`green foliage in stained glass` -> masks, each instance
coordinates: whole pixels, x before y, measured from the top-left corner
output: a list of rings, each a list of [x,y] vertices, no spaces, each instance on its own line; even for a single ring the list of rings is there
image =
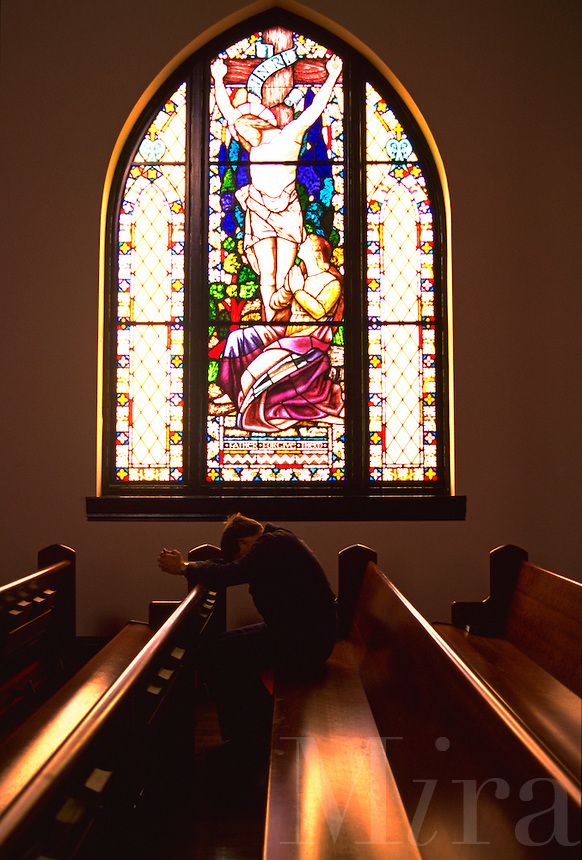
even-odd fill
[[[219,300],[223,299],[225,295],[226,289],[225,285],[221,283],[211,283],[209,289],[210,297],[215,300]]]
[[[240,270],[238,279],[240,284],[245,286],[249,285],[258,286],[259,282],[259,278],[257,274],[247,265],[243,265]],[[248,298],[249,296],[243,294],[241,289],[241,297]]]
[[[241,266],[241,261],[239,253],[232,252],[227,255],[223,262],[223,267],[224,271],[230,274],[236,274],[240,270]]]
[[[218,361],[212,359],[209,360],[208,373],[208,382],[213,383],[217,379],[219,367]]]
[[[332,344],[339,346],[344,346],[344,331],[342,326],[335,331],[332,341]]]
[[[236,186],[235,175],[233,169],[229,167],[226,171],[222,182],[221,189],[221,193],[235,190]]]
[[[258,294],[259,287],[257,283],[250,283],[241,285],[239,293],[240,293],[240,298],[248,301],[254,299]]]
[[[302,211],[304,212],[307,208],[308,202],[308,194],[306,189],[303,184],[298,183],[296,188]]]

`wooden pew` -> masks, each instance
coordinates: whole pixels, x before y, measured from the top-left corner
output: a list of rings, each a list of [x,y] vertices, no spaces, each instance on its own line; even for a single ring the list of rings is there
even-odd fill
[[[490,552],[490,596],[480,603],[454,602],[452,608],[453,626],[441,623],[433,625],[444,639],[473,671],[574,779],[579,779],[581,764],[580,741],[580,719],[581,671],[580,650],[582,639],[582,584],[537,567],[527,561],[527,552],[508,544]]]
[[[75,642],[75,551],[65,546],[54,545],[42,549],[38,554],[38,570],[33,574],[0,587],[0,730],[6,732],[11,725],[28,713],[47,695],[66,679],[72,666]]]
[[[361,675],[380,733],[388,739],[388,757],[424,858],[482,858],[564,857],[577,855],[579,834],[580,783],[556,761],[423,618],[377,567],[372,553],[366,565],[359,549],[340,555],[340,576],[362,578],[352,622],[351,635],[359,643]]]
[[[0,812],[0,852],[6,859],[39,856],[65,858],[127,856],[139,856],[136,808],[144,804],[151,786],[167,778],[170,766],[184,763],[188,756],[187,743],[192,740],[192,660],[197,640],[212,614],[216,593],[197,586],[145,645],[74,728],[43,756],[44,737],[38,736],[38,750],[33,743],[23,753],[24,763],[32,754],[38,767],[36,772],[25,764],[26,778]],[[15,755],[5,776],[8,784],[19,766]],[[0,797],[8,792],[0,779]]]
[[[324,860],[337,857],[359,858],[422,856],[426,860],[471,860],[578,857],[580,785],[466,664],[377,567],[375,552],[364,547],[352,547],[340,553],[339,588],[341,639],[322,677],[300,685],[277,679],[264,860]],[[387,749],[384,762],[376,753],[383,745]],[[402,821],[401,801],[411,825]],[[418,846],[410,841],[411,829]]]
[[[67,738],[82,722],[105,693],[109,689],[153,635],[151,628],[143,622],[132,621],[125,625],[119,633],[115,636],[67,682],[27,719],[5,738],[0,747],[0,814],[9,807],[51,756],[56,752]]]
[[[529,563],[527,553],[519,547],[507,545],[494,549],[490,554],[490,595],[481,602],[453,602],[452,607],[452,625],[470,634],[475,647],[485,640],[477,637],[507,641],[511,646],[511,654],[520,651],[578,696],[582,696],[582,665],[580,659],[580,644],[582,640],[582,584]],[[442,635],[451,632],[451,641],[460,642],[468,638],[442,626]]]
[[[333,857],[354,860],[419,860],[420,855],[384,749],[384,742],[379,733],[360,678],[358,649],[351,636],[345,636],[358,590],[357,580],[342,567],[339,593],[341,630],[345,637],[338,642],[320,675],[307,679],[276,677],[264,849],[264,860],[328,860]]]

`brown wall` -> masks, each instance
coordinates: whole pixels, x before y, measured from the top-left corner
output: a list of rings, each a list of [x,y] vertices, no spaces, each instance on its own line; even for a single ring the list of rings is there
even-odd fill
[[[334,577],[336,550],[356,540],[377,548],[384,568],[428,618],[446,618],[452,598],[479,598],[486,588],[487,552],[493,546],[509,541],[528,548],[532,561],[580,578],[580,541],[574,533],[580,515],[579,474],[580,330],[575,324],[580,284],[579,199],[573,183],[580,150],[580,4],[563,0],[492,0],[482,5],[465,0],[411,0],[405,5],[387,0],[312,0],[311,6],[349,30],[387,63],[416,101],[435,136],[448,176],[452,200],[456,403],[457,491],[468,496],[467,521],[448,523],[298,523],[292,527],[314,547]],[[3,549],[2,582],[32,570],[37,547],[61,541],[78,549],[80,633],[109,632],[128,617],[144,617],[149,598],[179,595],[179,583],[158,573],[154,559],[160,544],[186,547],[218,538],[219,524],[87,523],[83,499],[95,492],[96,399],[99,225],[104,178],[115,142],[130,111],[159,71],[197,35],[242,5],[236,2],[92,0],[2,0],[2,121],[4,206],[1,323],[5,391],[2,395]],[[251,617],[240,588],[231,600],[231,624]]]

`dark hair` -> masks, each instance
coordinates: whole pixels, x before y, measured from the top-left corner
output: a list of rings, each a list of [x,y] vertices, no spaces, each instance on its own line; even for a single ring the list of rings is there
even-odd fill
[[[229,516],[225,524],[221,538],[221,549],[222,555],[225,561],[232,561],[238,555],[239,549],[239,540],[241,539],[261,532],[263,527],[258,521],[245,517],[240,513],[236,513]]]

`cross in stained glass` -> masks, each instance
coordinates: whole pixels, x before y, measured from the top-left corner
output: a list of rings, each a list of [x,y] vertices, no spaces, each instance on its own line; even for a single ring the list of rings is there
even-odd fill
[[[287,125],[294,117],[293,103],[295,99],[295,87],[300,84],[311,85],[322,85],[327,78],[326,61],[322,59],[310,58],[299,58],[294,43],[292,32],[281,28],[272,28],[262,32],[262,41],[257,43],[257,57],[246,59],[235,58],[226,60],[227,71],[224,84],[245,87],[259,98],[263,105],[271,110],[275,116],[279,127]],[[341,83],[341,74],[338,79]]]

